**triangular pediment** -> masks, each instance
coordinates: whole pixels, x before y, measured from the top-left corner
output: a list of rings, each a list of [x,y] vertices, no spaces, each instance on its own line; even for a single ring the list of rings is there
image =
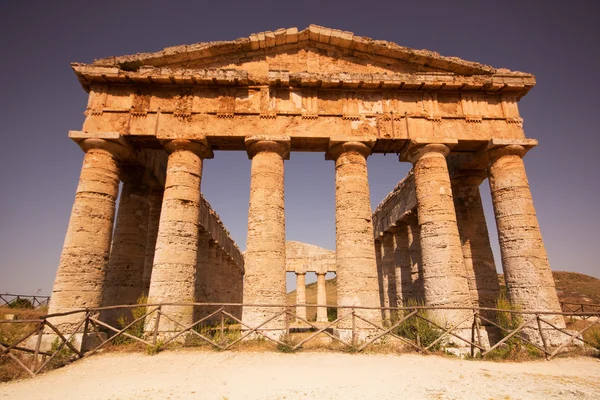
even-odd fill
[[[253,76],[266,76],[270,70],[284,70],[293,73],[307,72],[312,73],[357,73],[361,74],[382,73],[402,74],[425,73],[447,73],[466,76],[477,75],[525,75],[503,69],[499,69],[473,62],[465,61],[455,57],[445,57],[427,50],[417,50],[401,46],[394,43],[357,36],[348,32],[312,25],[301,31],[296,28],[280,29],[273,32],[263,32],[232,41],[200,43],[168,48],[156,53],[146,53],[96,60],[91,66],[114,67],[129,71],[135,71],[143,67],[152,67],[176,69],[213,69],[242,70]]]

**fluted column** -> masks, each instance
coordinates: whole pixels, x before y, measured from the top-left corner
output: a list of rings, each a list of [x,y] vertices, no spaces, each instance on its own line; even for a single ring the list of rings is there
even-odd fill
[[[208,257],[210,236],[201,228],[199,233],[196,269],[196,277],[195,302],[204,303],[208,302],[207,285],[209,266],[209,261]],[[207,306],[197,306],[195,312],[195,318],[199,319],[207,315]]]
[[[177,302],[185,303],[194,301],[196,286],[196,271],[199,229],[200,192],[203,159],[212,157],[212,150],[205,144],[184,140],[173,140],[165,143],[165,148],[169,153],[164,194],[149,293],[149,303]],[[193,320],[193,306],[164,306],[162,312],[183,325],[189,325]],[[161,318],[158,329],[161,333],[181,329],[167,318]],[[154,329],[155,313],[147,321],[146,330]]]
[[[465,266],[468,279],[471,298],[478,307],[495,308],[500,292],[497,273],[492,251],[480,193],[479,186],[487,174],[483,171],[462,171],[452,177],[452,189]],[[487,313],[488,318],[494,315]]]
[[[396,307],[403,307],[405,302],[413,299],[413,282],[411,269],[412,265],[411,261],[408,236],[409,225],[401,221],[397,226],[393,228],[393,236],[394,244],[393,263],[395,271],[394,273],[396,286]]]
[[[304,306],[306,303],[306,298],[305,275],[307,274],[303,273],[296,273],[296,304],[299,304],[296,308],[296,314],[300,317],[306,319],[306,306]]]
[[[316,322],[328,322],[327,311],[327,303],[326,284],[325,273],[317,273],[317,309]]]
[[[489,182],[494,209],[508,296],[512,303],[525,311],[538,310],[559,312],[561,310],[535,210],[522,157],[526,150],[522,146],[510,145],[490,150]],[[563,317],[555,317],[554,322],[564,328]]]
[[[381,262],[383,298],[383,307],[397,307],[395,267],[394,246],[394,236],[389,232],[384,232],[381,238]],[[392,311],[388,308],[383,310],[383,315],[384,323],[389,324],[392,320]]]
[[[367,168],[367,158],[371,151],[371,147],[359,142],[344,142],[331,148],[325,158],[335,161],[336,201],[336,249],[338,296],[338,305],[343,307],[362,306],[379,307],[378,284],[376,258],[373,237],[372,215]],[[355,312],[375,324],[381,324],[381,314],[379,310],[368,310],[360,309]],[[338,333],[347,340],[351,334],[351,319],[340,321]],[[357,328],[360,332],[359,337],[369,336],[372,327],[357,319]],[[343,308],[339,310],[340,315],[349,311]]]
[[[119,144],[100,139],[87,139],[79,144],[85,153],[79,181],[54,285],[48,312],[51,314],[89,307],[97,307],[101,306],[106,267],[109,256],[115,213],[115,204],[119,187],[119,157],[126,157],[126,149]],[[52,318],[51,322],[59,327],[62,332],[68,332],[81,319],[81,315]]]
[[[419,303],[424,303],[423,271],[420,236],[420,229],[417,216],[416,215],[412,215],[407,218],[406,224],[407,228],[407,236],[411,265],[412,287],[412,298]]]
[[[206,286],[207,303],[216,303],[220,300],[218,299],[219,291],[218,285],[219,283],[219,275],[218,277],[219,270],[218,243],[211,239],[210,238],[208,246],[207,269],[205,286]],[[219,307],[213,306],[205,308],[207,315],[215,311]],[[209,321],[215,321],[217,317],[209,319]]]
[[[149,291],[155,250],[160,218],[161,209],[162,205],[164,188],[155,188],[150,191],[148,198],[149,209],[146,248],[146,252],[145,256],[143,278],[144,293],[147,297]]]
[[[245,274],[244,304],[264,304],[285,305],[286,299],[285,266],[286,262],[285,241],[284,169],[284,160],[289,158],[289,137],[260,137],[247,138],[245,142],[249,157],[252,161],[248,221],[248,231],[245,258]],[[243,307],[243,322],[255,328],[281,309],[277,308]],[[283,315],[264,326],[272,336],[277,338],[284,333],[285,319]]]
[[[237,265],[235,272],[235,284],[236,290],[235,303],[243,303],[244,283],[244,276],[243,267]],[[234,315],[238,318],[242,318],[242,307],[238,305],[235,309]]]
[[[122,174],[123,182],[110,257],[107,267],[103,295],[103,306],[136,304],[144,292],[143,279],[146,251],[149,209],[148,197],[149,187],[144,175],[144,171],[138,168],[129,167]],[[131,321],[131,309],[114,309],[104,311],[102,316],[105,322],[116,327],[120,315]]]
[[[426,304],[432,306],[472,306],[471,302],[454,207],[450,180],[445,156],[449,153],[449,148],[442,144],[421,144],[412,147],[402,156],[413,163],[416,191],[423,271],[423,280],[425,300]],[[446,320],[452,322],[465,317],[470,311],[454,310],[440,310],[432,313],[441,321]]]

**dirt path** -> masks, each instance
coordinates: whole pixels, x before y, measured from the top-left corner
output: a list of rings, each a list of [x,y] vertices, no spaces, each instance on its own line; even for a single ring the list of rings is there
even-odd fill
[[[174,399],[404,399],[600,399],[600,360],[589,358],[574,358],[522,363],[506,363],[478,362],[432,356],[406,355],[356,355],[337,353],[302,353],[294,354],[243,352],[172,351],[153,356],[141,354],[108,354],[95,356],[36,378],[0,385],[0,399],[56,400],[86,399],[91,400]]]

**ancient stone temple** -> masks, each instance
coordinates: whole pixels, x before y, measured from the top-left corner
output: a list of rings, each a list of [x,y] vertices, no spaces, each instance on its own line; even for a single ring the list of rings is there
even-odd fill
[[[255,34],[235,40],[174,47],[158,52],[106,58],[87,64],[71,64],[89,99],[82,128],[69,134],[86,153],[52,297],[50,312],[133,302],[146,292],[150,302],[216,301],[277,306],[285,304],[286,247],[284,189],[285,162],[296,152],[321,152],[335,170],[336,200],[336,247],[333,263],[287,266],[301,277],[308,271],[337,273],[339,314],[354,306],[396,306],[411,298],[436,306],[492,306],[499,292],[480,196],[480,185],[487,177],[494,205],[508,295],[522,310],[560,310],[522,159],[538,142],[525,136],[517,103],[536,83],[532,74],[505,70],[313,25],[303,30],[292,28]],[[250,200],[245,260],[200,192],[204,159],[218,157],[220,151],[246,151],[251,162]],[[372,214],[366,158],[379,153],[394,153],[413,166],[411,172]],[[254,327],[266,320],[275,307],[243,307],[242,320]],[[360,316],[379,325],[393,317],[378,310],[359,309]],[[172,308],[173,319],[186,326],[195,316],[194,308]],[[283,318],[272,319],[266,326],[275,336],[283,330]],[[344,320],[338,328],[340,337],[349,337],[350,320]],[[459,318],[466,312],[442,310],[443,318]],[[161,319],[159,331],[173,330],[172,321]],[[115,212],[120,181],[122,185],[118,216]],[[358,319],[357,330],[373,329]],[[68,326],[68,316],[58,322]]]

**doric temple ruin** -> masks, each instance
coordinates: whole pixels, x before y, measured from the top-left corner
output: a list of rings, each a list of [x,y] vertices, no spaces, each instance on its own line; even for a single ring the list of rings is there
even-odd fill
[[[459,320],[474,306],[492,307],[500,294],[480,197],[480,185],[487,177],[493,202],[508,296],[521,310],[560,310],[522,159],[538,142],[525,136],[517,103],[535,84],[534,76],[358,36],[346,32],[312,25],[304,30],[293,28],[255,34],[240,39],[167,48],[160,52],[105,58],[89,64],[73,63],[72,68],[89,96],[83,128],[69,133],[85,153],[81,174],[50,305],[50,313],[118,304],[131,304],[146,293],[150,303],[217,302],[260,306],[234,310],[252,328],[268,320],[275,306],[285,304],[285,271],[297,272],[300,284],[307,270],[316,272],[321,280],[327,271],[337,273],[338,307],[357,307],[356,329],[366,332],[373,328],[362,319],[381,324],[392,317],[391,312],[359,307],[397,307],[412,299],[431,306],[454,307],[435,311],[440,318]],[[324,254],[309,246],[285,244],[284,164],[292,152],[322,152],[335,170],[336,247],[334,254]],[[200,192],[204,159],[218,157],[219,151],[245,151],[252,162],[247,242],[244,258]],[[412,163],[412,171],[372,213],[366,159],[376,153],[397,153],[401,162]],[[172,308],[171,317],[145,323],[161,332],[172,331],[175,323],[187,326],[199,312],[193,306]],[[273,318],[264,327],[275,335],[283,331],[284,318]],[[351,321],[345,320],[336,327],[340,337],[348,337]],[[67,328],[71,322],[68,316],[55,318],[55,323]],[[116,201],[121,181],[122,187],[117,216]],[[318,318],[326,321],[323,306]]]

